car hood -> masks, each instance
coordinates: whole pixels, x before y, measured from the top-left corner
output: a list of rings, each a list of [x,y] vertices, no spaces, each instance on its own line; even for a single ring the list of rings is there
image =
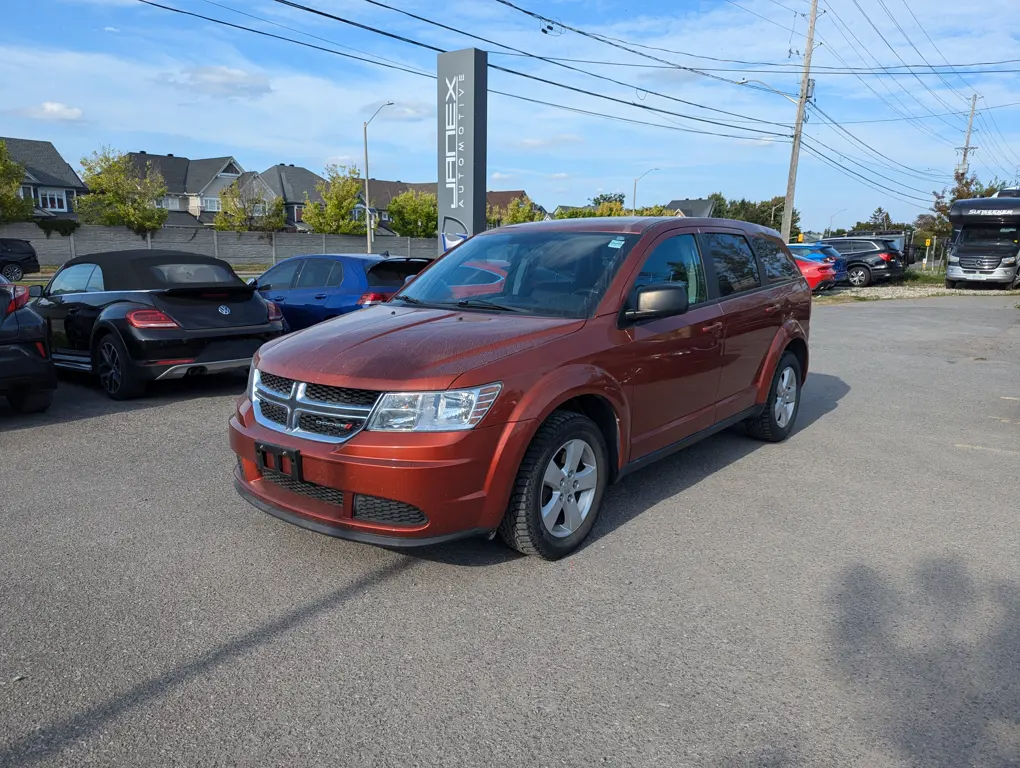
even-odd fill
[[[577,331],[585,324],[583,320],[398,307],[385,304],[347,314],[269,343],[259,351],[258,369],[298,380],[336,386],[381,390],[446,389],[462,374]]]

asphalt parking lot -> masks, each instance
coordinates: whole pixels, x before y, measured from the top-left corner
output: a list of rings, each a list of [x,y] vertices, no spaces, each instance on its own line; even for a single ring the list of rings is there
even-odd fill
[[[663,766],[1002,766],[1020,763],[1020,314],[1014,297],[945,298],[906,302],[869,302],[815,308],[811,369],[795,435],[784,445],[764,445],[727,431],[616,485],[588,546],[558,564],[516,556],[495,542],[473,541],[405,553],[335,540],[290,526],[249,507],[233,491],[225,422],[244,380],[186,381],[161,387],[145,400],[112,404],[83,378],[64,379],[54,409],[39,418],[0,409],[0,765]]]

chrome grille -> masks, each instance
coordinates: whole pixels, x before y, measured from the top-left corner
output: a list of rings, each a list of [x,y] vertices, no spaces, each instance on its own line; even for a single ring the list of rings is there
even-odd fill
[[[991,270],[997,269],[1002,259],[998,256],[966,256],[962,255],[958,257],[959,259],[959,266],[964,269]]]
[[[350,389],[302,382],[256,370],[252,395],[255,419],[269,429],[320,442],[340,443],[346,441],[364,427],[381,393],[369,390]]]
[[[341,507],[343,506],[344,492],[340,490],[305,481],[295,480],[289,475],[265,468],[262,472],[263,479],[273,483],[288,491]]]
[[[308,400],[333,404],[369,407],[373,406],[381,393],[375,391],[343,388],[317,384],[306,384],[306,396]]]
[[[260,372],[260,382],[263,388],[287,396],[291,394],[293,388],[294,380],[268,373]]]
[[[386,499],[362,495],[356,495],[354,499],[354,512],[353,516],[355,520],[388,524],[412,526],[422,525],[427,522],[427,518],[421,510],[409,504]]]

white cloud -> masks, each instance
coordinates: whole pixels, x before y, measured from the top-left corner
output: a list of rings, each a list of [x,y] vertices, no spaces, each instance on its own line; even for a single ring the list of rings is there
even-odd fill
[[[584,142],[584,138],[576,134],[561,134],[553,136],[540,138],[526,138],[515,141],[512,145],[522,149],[542,149],[569,144],[579,144]]]
[[[550,174],[550,178],[560,180],[569,178],[570,174],[563,172],[558,173]]]
[[[72,107],[60,102],[46,101],[39,105],[27,107],[17,112],[21,115],[39,120],[62,121],[76,121],[81,119],[83,115],[82,108]]]
[[[162,77],[164,81],[192,93],[225,98],[234,98],[255,99],[270,93],[271,89],[268,78],[265,74],[217,65],[184,68],[179,74],[163,73]]]
[[[492,181],[500,181],[515,178],[514,174],[505,173],[497,172],[493,172],[490,177]]]
[[[121,31],[117,28],[112,26],[107,26],[103,28],[103,31],[109,33],[118,33]]]

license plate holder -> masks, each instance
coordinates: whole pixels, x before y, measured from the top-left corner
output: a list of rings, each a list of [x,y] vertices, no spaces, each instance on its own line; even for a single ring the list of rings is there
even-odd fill
[[[296,449],[291,449],[264,442],[255,442],[256,465],[260,473],[267,470],[286,475],[296,481],[302,481],[302,465],[300,452]]]

